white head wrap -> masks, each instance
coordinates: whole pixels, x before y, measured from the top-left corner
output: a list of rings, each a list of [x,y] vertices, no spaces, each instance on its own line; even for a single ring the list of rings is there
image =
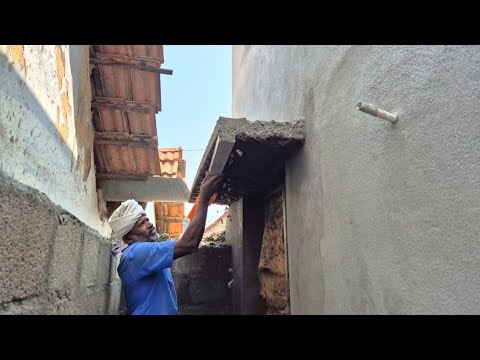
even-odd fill
[[[112,237],[120,240],[131,230],[132,230],[135,224],[141,216],[145,211],[134,199],[130,199],[121,203],[121,205],[115,210],[111,216],[108,221],[110,226],[113,230]]]

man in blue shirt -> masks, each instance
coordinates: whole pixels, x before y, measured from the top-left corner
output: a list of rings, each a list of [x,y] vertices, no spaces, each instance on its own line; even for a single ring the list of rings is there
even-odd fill
[[[128,200],[124,202],[115,211],[109,219],[109,223],[112,228],[114,237],[122,239],[125,245],[117,271],[121,279],[127,307],[127,315],[174,315],[178,314],[177,298],[170,270],[173,260],[197,251],[204,232],[209,200],[221,184],[222,177],[218,175],[211,176],[207,173],[201,184],[197,209],[190,223],[182,237],[178,241],[171,240],[160,242],[153,242],[157,235],[155,229],[142,208],[135,200]]]

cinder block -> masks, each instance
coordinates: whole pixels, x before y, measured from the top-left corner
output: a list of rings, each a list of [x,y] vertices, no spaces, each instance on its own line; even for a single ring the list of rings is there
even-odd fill
[[[85,305],[83,310],[83,314],[92,315],[101,315],[105,314],[107,309],[108,293],[105,289],[101,289],[86,295],[85,300]]]
[[[189,286],[189,290],[190,294],[191,304],[208,304],[223,303],[227,302],[228,296],[228,287],[226,282],[217,280],[214,280],[201,276],[190,278]]]
[[[0,174],[0,302],[16,301],[42,293],[45,289],[46,278],[51,245],[56,227],[58,223],[56,213],[46,197],[36,191]]]
[[[50,315],[79,315],[83,314],[84,303],[84,299],[81,295],[74,298],[72,297],[69,298],[65,297],[60,299],[55,300],[53,299],[48,302],[45,308],[45,314]]]
[[[107,306],[106,313],[108,315],[118,315],[119,313],[120,298],[121,288],[121,282],[119,281],[114,281],[109,284],[109,293]]]
[[[172,273],[181,274],[188,274],[191,276],[197,274],[205,274],[211,277],[223,278],[231,264],[231,247],[228,245],[220,247],[212,246],[206,246],[199,248],[198,252],[182,257],[174,261],[172,267]]]
[[[172,276],[174,283],[177,295],[177,301],[179,305],[188,304],[190,303],[189,281],[189,277],[185,275],[174,275],[176,276]]]
[[[55,235],[53,255],[50,271],[49,288],[50,291],[57,291],[61,292],[66,291],[72,295],[70,296],[75,296],[79,288],[81,260],[82,254],[81,250],[82,246],[83,229],[80,222],[70,215],[66,214],[62,214],[61,219],[61,223],[58,227]]]
[[[90,289],[94,288],[98,286],[97,271],[98,261],[99,257],[100,239],[89,231],[85,229],[84,234],[84,241],[82,261],[81,282],[82,286]]]
[[[115,259],[111,255],[111,245],[109,241],[105,239],[99,238],[99,248],[97,268],[97,286],[101,287],[105,286],[109,283],[110,279],[110,268],[115,265]]]
[[[5,315],[41,315],[45,313],[45,299],[41,296],[27,299],[20,302],[11,302],[0,305],[0,314]]]

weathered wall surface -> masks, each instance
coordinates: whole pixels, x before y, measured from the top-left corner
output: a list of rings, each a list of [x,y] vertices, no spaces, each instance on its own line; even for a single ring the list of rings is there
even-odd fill
[[[260,295],[265,302],[267,315],[285,315],[289,314],[289,298],[288,275],[287,270],[284,231],[284,196],[283,191],[279,191],[267,199],[265,209],[265,226],[263,234],[258,270],[259,270]]]
[[[232,305],[231,289],[227,286],[232,276],[229,272],[231,265],[231,249],[230,245],[223,244],[201,246],[198,252],[178,259],[174,261],[171,270],[174,283],[176,288],[180,315],[227,315],[232,313]]]
[[[255,315],[266,314],[265,303],[260,294],[259,271],[259,265],[264,227],[265,207],[265,202],[263,198],[243,197],[240,200],[230,205],[228,211],[225,238],[226,243],[230,244],[232,248],[232,268],[233,272],[232,295],[233,314],[237,315]]]
[[[429,314],[478,313],[480,309],[480,247],[478,242],[480,207],[480,121],[480,46],[235,46],[233,54],[233,116],[257,120],[291,121],[302,118],[306,121],[306,143],[303,149],[286,164],[287,233],[292,314]],[[400,114],[400,120],[394,125],[358,111],[355,106],[359,101],[372,103],[386,110]]]
[[[243,217],[243,201],[242,199],[229,206],[226,225],[225,236],[226,242],[231,245],[231,250],[232,262],[231,266],[232,270],[232,311],[236,315],[241,313],[242,303],[242,296],[243,252]]]
[[[0,314],[116,314],[118,310],[120,283],[116,270],[116,262],[111,258],[110,251],[111,246],[110,241],[82,223],[68,212],[52,203],[45,195],[36,190],[0,173],[0,280]]]
[[[0,45],[0,150],[0,170],[13,178],[46,194],[51,201],[68,211],[85,224],[106,237],[111,231],[105,219],[101,220],[98,209],[93,157],[93,139],[94,135],[91,117],[91,89],[89,75],[89,60],[88,46],[48,45]]]

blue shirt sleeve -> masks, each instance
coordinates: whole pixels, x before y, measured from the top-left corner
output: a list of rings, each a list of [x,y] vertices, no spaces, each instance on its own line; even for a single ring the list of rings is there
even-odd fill
[[[132,264],[136,270],[138,278],[148,276],[172,265],[174,252],[174,247],[175,241],[171,239],[170,241],[156,242],[146,242],[138,243],[132,250]]]

